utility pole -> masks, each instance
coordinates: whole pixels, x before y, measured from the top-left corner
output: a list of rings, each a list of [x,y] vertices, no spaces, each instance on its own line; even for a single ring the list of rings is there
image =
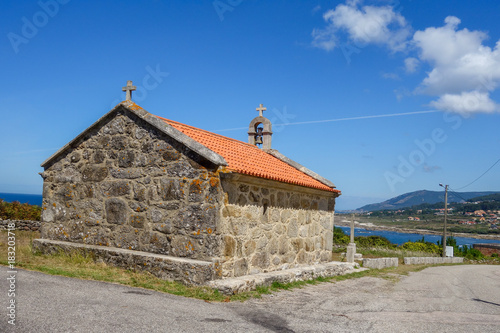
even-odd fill
[[[444,220],[443,240],[442,242],[443,248],[442,257],[445,258],[446,256],[446,242],[447,222],[447,213],[448,209],[447,208],[448,188],[449,185],[438,184],[440,185],[440,186],[445,188],[445,201]]]

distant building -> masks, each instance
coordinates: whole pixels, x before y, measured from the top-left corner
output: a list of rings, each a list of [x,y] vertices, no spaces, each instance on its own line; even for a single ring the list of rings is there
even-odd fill
[[[487,214],[486,213],[484,210],[476,210],[475,212],[474,210],[474,215],[478,217],[481,217]]]

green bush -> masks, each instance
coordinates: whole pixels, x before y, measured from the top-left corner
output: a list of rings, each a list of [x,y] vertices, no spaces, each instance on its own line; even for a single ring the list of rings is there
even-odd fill
[[[27,203],[22,204],[17,201],[10,203],[6,202],[2,199],[0,199],[0,220],[35,220],[37,221],[41,219],[41,213],[42,207],[35,205],[30,205]]]
[[[418,252],[426,252],[439,254],[442,250],[438,245],[430,242],[424,242],[419,241],[415,242],[407,242],[405,243],[400,247],[406,250]]]
[[[464,256],[466,258],[472,260],[477,260],[484,259],[484,255],[478,250],[473,248],[470,248]]]
[[[341,245],[345,245],[349,244],[350,240],[350,237],[344,233],[344,232],[341,228],[337,227],[334,227],[334,231],[333,240],[334,244]]]
[[[368,236],[366,237],[355,237],[355,242],[357,246],[364,247],[378,247],[391,248],[395,248],[396,246],[397,245],[391,243],[387,238],[379,236]]]

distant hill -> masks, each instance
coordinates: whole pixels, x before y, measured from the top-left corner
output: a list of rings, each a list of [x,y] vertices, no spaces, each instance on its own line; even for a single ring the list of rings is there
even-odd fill
[[[493,193],[495,194],[491,194],[484,196],[476,197],[466,200],[470,202],[481,201],[500,201],[500,193]]]
[[[418,191],[407,193],[390,199],[380,203],[370,204],[357,209],[357,211],[367,211],[390,210],[395,210],[413,206],[425,203],[432,204],[440,202],[444,202],[444,191],[435,191],[421,190]],[[460,196],[457,195],[450,191],[448,193],[448,202],[465,202],[464,199],[467,200],[487,195],[497,194],[500,192],[457,192]]]

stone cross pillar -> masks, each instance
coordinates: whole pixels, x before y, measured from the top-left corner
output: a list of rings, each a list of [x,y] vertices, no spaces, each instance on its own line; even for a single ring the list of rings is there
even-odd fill
[[[354,243],[354,215],[353,213],[352,218],[350,225],[350,243]]]
[[[126,91],[126,101],[131,101],[132,91],[134,91],[136,90],[136,86],[133,86],[132,81],[130,80],[128,81],[127,82],[127,86],[123,87],[122,86],[122,91]]]
[[[353,213],[350,228],[350,242],[347,248],[346,257],[347,262],[352,263],[354,263],[354,259],[356,252],[356,245],[354,241],[354,215]]]

